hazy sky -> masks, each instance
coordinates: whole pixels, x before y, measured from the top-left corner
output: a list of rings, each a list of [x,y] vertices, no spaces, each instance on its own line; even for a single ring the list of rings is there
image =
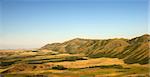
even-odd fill
[[[62,42],[71,39],[79,37],[84,38],[98,39],[111,38],[117,37],[118,38],[124,37],[129,38],[142,35],[146,33],[148,33],[148,0],[0,0],[0,48],[37,48],[42,46],[48,43],[58,42]]]

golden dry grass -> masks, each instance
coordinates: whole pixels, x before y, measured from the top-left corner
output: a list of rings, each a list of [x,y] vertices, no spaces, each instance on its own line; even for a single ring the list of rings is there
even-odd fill
[[[121,60],[116,58],[98,58],[96,59],[92,59],[79,61],[67,62],[57,62],[53,63],[53,62],[46,63],[46,64],[51,65],[62,65],[67,68],[83,68],[87,67],[92,66],[107,65],[119,64],[123,64],[125,63]]]

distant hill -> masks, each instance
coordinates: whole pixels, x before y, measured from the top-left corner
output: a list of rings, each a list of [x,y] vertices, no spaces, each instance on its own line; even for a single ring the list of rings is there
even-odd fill
[[[93,58],[106,57],[118,58],[122,59],[127,63],[131,64],[133,63],[148,64],[150,57],[150,53],[149,55],[150,50],[149,46],[150,42],[149,44],[150,39],[150,35],[146,34],[139,37],[136,37],[132,39],[122,39],[124,38],[118,39],[117,38],[115,39],[97,40],[87,39],[76,38],[65,42],[63,43],[58,43],[48,44],[39,49],[42,50],[49,50],[56,51],[60,53],[68,53],[73,54],[82,53],[89,57]]]

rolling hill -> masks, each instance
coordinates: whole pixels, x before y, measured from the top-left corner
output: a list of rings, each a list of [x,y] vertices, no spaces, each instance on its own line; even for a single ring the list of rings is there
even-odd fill
[[[113,58],[118,58],[123,59],[125,63],[134,64],[132,63],[148,64],[149,62],[150,56],[149,52],[150,52],[149,44],[150,39],[150,35],[146,34],[141,36],[133,38],[134,39],[126,39],[122,38],[118,39],[119,38],[111,39],[98,40],[90,39],[85,39],[77,38],[67,41],[63,43],[56,43],[48,44],[40,48],[40,50],[50,50],[55,51],[61,53],[79,54],[81,53],[84,54],[89,57],[94,58],[106,57]]]

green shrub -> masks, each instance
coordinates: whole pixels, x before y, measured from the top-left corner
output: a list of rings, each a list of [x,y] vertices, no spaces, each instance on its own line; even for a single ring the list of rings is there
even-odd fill
[[[0,62],[0,66],[7,66],[11,65],[15,63],[15,61],[11,61],[9,62]]]
[[[114,68],[119,69],[123,69],[123,66],[119,65],[103,65],[99,66],[91,66],[88,68],[96,68],[96,67],[104,69],[107,68]]]
[[[75,56],[68,56],[70,57],[65,57],[64,61],[70,61],[83,60],[88,60],[81,57]]]
[[[65,67],[61,65],[57,65],[57,66],[52,67],[52,69],[63,70],[68,69],[66,68]]]
[[[76,56],[69,56],[71,57],[66,57],[65,60],[68,61],[74,61],[78,59],[78,57]]]

